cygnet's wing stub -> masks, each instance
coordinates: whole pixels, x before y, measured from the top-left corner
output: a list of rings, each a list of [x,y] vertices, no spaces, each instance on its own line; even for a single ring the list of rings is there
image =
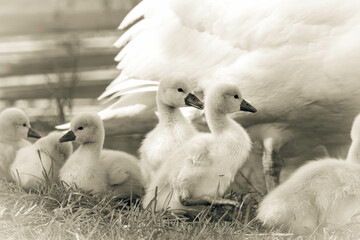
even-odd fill
[[[117,185],[121,184],[126,181],[129,177],[129,176],[128,172],[123,169],[116,168],[114,169],[110,169],[108,173],[109,184],[112,185]]]

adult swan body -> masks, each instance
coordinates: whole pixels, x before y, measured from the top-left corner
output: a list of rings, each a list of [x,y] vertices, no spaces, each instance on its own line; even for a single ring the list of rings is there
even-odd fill
[[[357,65],[360,59],[360,2],[356,0],[300,0],[227,0],[223,1],[201,0],[145,0],[135,7],[122,22],[120,29],[126,30],[115,45],[120,48],[120,52],[116,58],[122,71],[120,75],[107,89],[100,98],[117,98],[126,92],[126,98],[119,98],[118,102],[103,112],[103,118],[111,118],[119,115],[113,113],[138,101],[140,92],[152,99],[142,105],[146,106],[154,106],[155,96],[148,93],[155,90],[156,82],[165,79],[183,78],[193,84],[198,91],[203,91],[213,83],[229,79],[238,84],[247,99],[257,107],[258,111],[257,115],[243,114],[236,116],[245,128],[259,124],[280,131],[265,137],[280,145],[264,144],[263,158],[265,170],[269,174],[277,175],[279,171],[273,171],[276,165],[268,152],[280,153],[282,159],[307,155],[310,150],[322,144],[332,156],[349,146],[351,140],[348,136],[353,118],[360,110],[360,69]],[[137,117],[146,111],[142,110],[133,115]],[[129,101],[130,95],[134,93],[133,101]],[[286,130],[286,138],[281,137]]]

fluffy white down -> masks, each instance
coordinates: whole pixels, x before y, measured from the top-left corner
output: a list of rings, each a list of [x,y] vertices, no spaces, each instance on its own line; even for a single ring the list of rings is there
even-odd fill
[[[107,180],[109,186],[109,190],[121,198],[135,198],[140,197],[144,195],[144,181],[140,169],[139,164],[139,160],[134,156],[125,152],[105,149],[103,149],[101,153],[101,161],[104,165],[106,170]]]
[[[16,152],[20,149],[27,146],[31,145],[31,143],[24,139],[14,144],[9,144],[2,142],[0,142],[0,150],[1,154],[0,159],[0,178],[8,181],[12,181],[13,179],[10,172],[10,167],[14,160],[16,155]]]
[[[159,122],[155,128],[146,135],[139,150],[141,163],[140,163],[142,174],[146,183],[148,183],[156,176],[157,172],[161,166],[168,158],[172,153],[182,146],[185,142],[193,137],[197,132],[196,130],[189,121],[185,119],[179,108],[181,107],[185,107],[185,99],[191,91],[191,89],[185,81],[178,80],[174,81],[165,81],[160,84],[157,94],[157,106]],[[181,92],[177,91],[182,88]]]
[[[14,160],[18,150],[24,147],[31,145],[32,144],[25,139],[27,136],[30,126],[29,118],[23,111],[17,108],[7,108],[0,113],[0,178],[7,181],[11,181],[13,180],[12,176],[10,172],[10,167]]]
[[[23,148],[18,151],[15,159],[10,169],[14,180],[26,190],[33,189],[41,185],[44,185],[46,180],[45,177],[46,175],[50,183],[58,179],[59,171],[60,169],[72,152],[72,143],[59,143],[58,140],[63,134],[59,132],[53,132],[42,138],[32,145]]]
[[[73,153],[60,170],[60,179],[71,186],[75,186],[81,189],[101,194],[110,190],[119,197],[124,198],[134,197],[133,198],[142,196],[143,192],[143,181],[138,164],[138,160],[133,156],[124,152],[112,150],[103,150],[103,146],[105,133],[103,122],[97,114],[93,113],[80,113],[71,120],[71,131],[73,131],[76,137],[75,141],[81,144],[77,150]]]
[[[104,166],[97,157],[94,157],[93,153],[84,151],[79,151],[79,149],[73,153],[63,166],[60,171],[60,179],[68,185],[73,187],[75,186],[83,190],[87,191],[91,191],[94,193],[104,193],[107,188],[106,174],[106,170]]]
[[[104,130],[103,123],[99,116],[95,113],[79,113],[72,119],[70,128],[76,138],[75,141],[80,144],[79,148],[71,155],[60,170],[60,180],[71,186],[75,186],[86,191],[91,191],[94,193],[102,193],[106,191],[107,187],[106,170],[105,165],[101,163],[100,158],[101,151],[103,147],[104,137]]]
[[[180,147],[188,140],[196,134],[196,130],[192,127],[191,123],[190,123],[183,119],[183,122],[178,122],[174,127],[168,128],[162,125],[158,125],[149,133],[147,135],[141,146],[140,150],[141,158],[141,167],[142,173],[146,180],[150,181],[150,179],[154,177],[161,166],[169,157],[172,153],[174,151]]]
[[[360,165],[336,159],[324,159],[308,163],[300,168],[290,176],[290,178],[267,195],[260,205],[258,212],[258,218],[266,225],[270,227],[278,227],[287,232],[288,231],[303,235],[305,234],[309,235],[315,232],[319,226],[319,232],[321,233],[323,227],[332,227],[345,224],[350,221],[352,216],[360,213],[360,207],[358,204],[360,200]]]

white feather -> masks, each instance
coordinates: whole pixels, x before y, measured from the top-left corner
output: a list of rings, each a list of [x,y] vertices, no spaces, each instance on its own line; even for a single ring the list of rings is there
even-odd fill
[[[118,29],[122,30],[128,27],[138,20],[139,19],[144,16],[144,8],[147,8],[147,1],[141,1],[137,6],[132,9],[129,13],[123,20]]]
[[[119,94],[120,92],[124,92],[130,90],[130,89],[146,87],[147,86],[157,86],[159,82],[144,80],[129,79],[121,82],[117,84],[107,91],[106,91],[97,99],[100,100],[111,95],[115,93],[119,96]],[[120,95],[124,95],[122,94],[120,94]]]
[[[115,47],[120,48],[124,47],[127,43],[143,30],[143,28],[144,22],[139,22],[125,32],[114,44]]]

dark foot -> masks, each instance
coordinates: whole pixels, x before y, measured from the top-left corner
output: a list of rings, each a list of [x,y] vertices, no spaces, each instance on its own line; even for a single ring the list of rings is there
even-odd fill
[[[208,196],[201,196],[203,197],[193,198],[184,198],[180,197],[179,200],[181,204],[185,206],[202,205],[229,205],[235,207],[239,207],[239,203],[236,201],[228,199],[220,198],[219,197],[215,198]]]
[[[283,162],[279,155],[280,154],[276,151],[267,152],[265,149],[263,156],[263,164],[265,180],[267,192],[269,192],[275,188],[279,185],[280,175],[281,170]]]

